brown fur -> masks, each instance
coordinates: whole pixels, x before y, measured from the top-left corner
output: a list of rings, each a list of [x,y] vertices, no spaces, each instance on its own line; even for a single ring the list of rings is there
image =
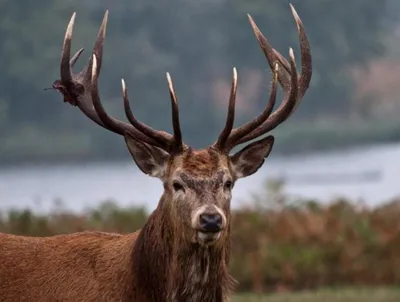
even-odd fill
[[[217,152],[211,149],[206,149],[202,150],[194,151],[190,149],[183,157],[182,164],[182,169],[188,171],[195,171],[195,175],[209,177],[212,175],[211,171],[217,170],[220,164],[222,159]],[[224,164],[228,166],[226,161]]]
[[[197,243],[193,238],[193,230],[180,221],[185,214],[173,205],[171,191],[168,187],[169,179],[178,171],[182,171],[198,180],[198,185],[204,187],[209,193],[202,192],[203,200],[210,201],[218,184],[200,181],[210,179],[220,171],[229,170],[227,156],[223,157],[213,149],[196,151],[190,150],[170,161],[167,179],[164,183],[166,189],[157,207],[141,230],[132,234],[124,235],[95,232],[86,232],[42,238],[28,237],[0,234],[0,301],[8,302],[27,301],[142,301],[189,301],[222,302],[228,300],[228,295],[235,282],[228,273],[230,242],[230,203],[221,204],[227,219],[227,228],[215,244],[208,246]]]

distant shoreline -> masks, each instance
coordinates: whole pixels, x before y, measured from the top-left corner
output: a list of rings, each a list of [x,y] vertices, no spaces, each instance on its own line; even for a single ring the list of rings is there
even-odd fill
[[[66,164],[94,163],[99,162],[116,162],[131,159],[122,140],[118,137],[112,137],[82,132],[77,136],[73,132],[57,133],[47,133],[44,138],[38,139],[31,136],[24,137],[22,136],[3,139],[6,147],[0,148],[0,167],[27,165],[31,164],[44,165],[61,163]],[[276,138],[272,155],[277,156],[293,156],[310,155],[323,152],[331,152],[400,142],[400,121],[393,122],[372,121],[368,123],[351,125],[343,123],[330,124],[316,123],[299,124],[296,128],[293,124],[287,127],[282,127],[272,133]],[[208,137],[202,137],[197,144],[204,145],[209,141]]]

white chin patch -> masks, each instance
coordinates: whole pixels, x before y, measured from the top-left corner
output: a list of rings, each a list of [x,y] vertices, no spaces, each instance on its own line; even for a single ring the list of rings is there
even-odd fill
[[[222,232],[204,232],[198,231],[197,233],[198,239],[202,242],[206,243],[211,242],[216,240],[220,237],[221,233]]]

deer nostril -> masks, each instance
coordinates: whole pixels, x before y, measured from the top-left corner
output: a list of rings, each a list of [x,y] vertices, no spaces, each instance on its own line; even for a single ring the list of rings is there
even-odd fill
[[[199,219],[200,227],[202,231],[209,232],[217,232],[221,230],[222,226],[222,216],[219,214],[212,214],[202,213],[204,214],[200,214]]]

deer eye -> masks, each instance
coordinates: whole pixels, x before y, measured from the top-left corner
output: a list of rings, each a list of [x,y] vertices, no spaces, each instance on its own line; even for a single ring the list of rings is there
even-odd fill
[[[233,182],[231,180],[227,180],[224,184],[224,188],[229,190],[232,189],[233,185]]]
[[[173,188],[175,192],[182,191],[184,191],[184,187],[183,186],[180,182],[176,181],[174,181],[173,184]]]

